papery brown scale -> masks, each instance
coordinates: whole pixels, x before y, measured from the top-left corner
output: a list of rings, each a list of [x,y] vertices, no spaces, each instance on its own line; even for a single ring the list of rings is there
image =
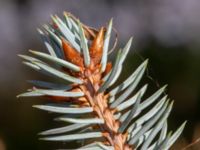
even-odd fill
[[[99,74],[100,68],[97,64],[97,66],[94,67],[96,68],[90,68],[90,71],[93,73],[89,78],[90,81],[93,86],[93,87],[95,90],[96,92],[99,88],[99,85],[101,81],[101,76],[102,76],[100,72]]]
[[[104,117],[106,121],[107,126],[112,130],[113,130],[113,122],[112,117],[109,110],[107,108],[104,112]]]
[[[89,103],[76,100],[74,103],[75,104],[79,105],[81,107],[89,107],[90,106]]]
[[[114,124],[114,128],[113,126],[114,131],[118,131],[120,123],[118,122],[120,121],[116,121],[112,124]]]
[[[132,149],[127,143],[124,148],[124,150],[132,150]]]
[[[106,68],[104,72],[103,71],[103,76],[107,75],[111,70],[112,68],[112,63],[110,62],[108,62],[106,66]]]
[[[97,36],[98,32],[96,30],[85,25],[83,25],[84,33],[86,38],[90,40],[95,40],[93,39]]]
[[[90,55],[94,66],[100,63],[100,62],[102,55],[104,40],[104,28],[102,27],[96,37],[93,41],[90,48]]]
[[[65,57],[66,60],[72,63],[81,67],[81,69],[84,65],[83,64],[83,59],[79,53],[73,48],[72,48],[66,40],[62,38],[61,41],[62,39],[62,46]]]
[[[75,77],[81,77],[81,76],[83,69],[84,68],[79,68],[82,70],[79,72],[74,72],[73,70],[63,67],[62,66],[62,70],[68,74]]]
[[[87,99],[85,97],[81,97],[77,99],[82,102],[87,102]]]
[[[84,33],[87,39],[92,40],[96,37],[97,33],[98,33],[96,29],[88,26],[82,23],[83,29],[84,29]],[[78,20],[80,19],[77,18],[72,14],[68,12],[64,12],[64,14],[71,18],[74,22],[78,23]]]
[[[94,84],[98,84],[100,82],[101,78],[101,74],[96,74],[96,76],[95,74],[93,78]]]
[[[116,150],[123,150],[124,145],[122,137],[124,135],[121,134],[117,134],[119,135],[115,136],[115,140],[114,138],[116,144],[115,147]]]
[[[127,139],[128,133],[129,132],[127,132],[123,134],[122,137],[123,143],[125,143]]]

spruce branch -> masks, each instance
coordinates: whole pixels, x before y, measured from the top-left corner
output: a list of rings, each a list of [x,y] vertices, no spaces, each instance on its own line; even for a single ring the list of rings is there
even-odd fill
[[[137,91],[136,90],[143,76],[149,60],[145,60],[125,81],[113,88],[113,86],[122,72],[123,64],[131,47],[132,42],[132,38],[128,41],[126,45],[118,51],[117,57],[113,65],[108,58],[110,42],[112,31],[113,20],[111,19],[107,27],[102,27],[98,30],[87,26],[83,24],[75,17],[69,13],[64,12],[64,20],[56,16],[52,16],[52,21],[49,25],[44,25],[44,30],[37,29],[42,38],[49,54],[31,50],[29,51],[33,56],[19,55],[25,61],[24,64],[41,73],[52,76],[64,82],[62,84],[45,81],[32,80],[28,81],[35,86],[17,97],[39,96],[52,100],[53,104],[35,105],[32,107],[51,112],[66,115],[59,117],[55,120],[69,123],[66,126],[48,130],[40,133],[42,140],[51,141],[88,141],[86,145],[81,145],[76,149],[89,150],[133,150],[137,149],[146,150],[158,150],[169,149],[171,145],[175,142],[182,132],[185,125],[184,123],[173,133],[168,134],[167,129],[167,121],[174,102],[169,100],[168,96],[164,94],[166,86],[165,85],[146,99],[142,98],[147,90],[147,84]],[[134,91],[135,95],[131,95]]]

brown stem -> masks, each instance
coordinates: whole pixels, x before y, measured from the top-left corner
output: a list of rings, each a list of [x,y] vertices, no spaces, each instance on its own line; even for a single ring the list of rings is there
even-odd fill
[[[113,146],[115,150],[132,150],[132,149],[126,142],[127,134],[123,134],[118,132],[119,126],[119,121],[114,118],[114,111],[110,109],[107,103],[108,100],[107,99],[108,97],[102,93],[97,93],[96,90],[97,92],[99,88],[99,84],[95,84],[92,79],[90,73],[87,73],[87,76],[85,80],[85,84],[84,84],[80,87],[85,94],[85,97],[88,101],[91,107],[93,107],[94,112],[96,117],[100,118],[105,121],[103,125],[99,125],[99,127],[101,130],[103,135],[107,141],[105,142],[108,143],[109,143],[109,145]]]

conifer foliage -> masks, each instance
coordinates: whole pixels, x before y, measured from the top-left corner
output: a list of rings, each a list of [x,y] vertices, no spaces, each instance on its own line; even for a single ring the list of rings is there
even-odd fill
[[[170,148],[180,135],[185,125],[185,121],[175,132],[168,132],[167,122],[173,103],[164,92],[166,87],[165,85],[147,98],[143,98],[147,89],[147,83],[138,89],[138,85],[144,74],[148,61],[146,60],[126,79],[118,85],[114,84],[122,72],[123,64],[128,53],[131,47],[132,37],[124,47],[118,50],[114,63],[110,62],[108,58],[113,21],[112,18],[106,27],[102,27],[98,30],[94,29],[83,24],[76,18],[65,11],[62,19],[57,16],[52,16],[52,22],[44,26],[43,30],[37,29],[41,36],[48,51],[48,53],[30,50],[31,56],[19,55],[24,60],[24,64],[41,73],[55,78],[58,80],[46,81],[33,80],[29,81],[33,84],[33,88],[22,94],[17,97],[27,97],[31,96],[38,97],[44,97],[53,102],[49,104],[39,105],[34,105],[33,107],[50,112],[56,113],[62,115],[55,120],[66,122],[66,126],[48,130],[40,133],[41,139],[48,141],[60,141],[65,142],[76,141],[83,144],[78,144],[77,149],[86,150],[166,150]],[[65,148],[70,150],[70,147]]]

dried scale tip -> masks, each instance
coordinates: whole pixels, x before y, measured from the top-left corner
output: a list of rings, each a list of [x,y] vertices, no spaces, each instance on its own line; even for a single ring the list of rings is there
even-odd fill
[[[117,57],[114,63],[108,62],[108,56],[112,27],[112,18],[107,27],[102,27],[98,30],[92,28],[82,24],[79,20],[65,11],[63,20],[56,16],[52,16],[52,24],[44,25],[44,30],[38,30],[44,42],[49,54],[35,51],[29,51],[35,56],[18,55],[25,60],[24,64],[42,73],[59,79],[59,83],[55,83],[44,81],[39,81],[35,80],[29,81],[34,87],[25,93],[18,95],[18,97],[37,96],[52,100],[53,103],[44,105],[35,105],[33,107],[55,113],[66,114],[56,119],[56,120],[70,123],[70,125],[45,131],[39,134],[47,137],[40,138],[43,140],[52,141],[65,141],[94,139],[88,141],[86,145],[82,145],[76,149],[89,150],[131,150],[136,149],[147,150],[158,150],[169,149],[180,135],[186,123],[184,123],[172,134],[167,134],[167,119],[172,108],[172,103],[163,93],[166,87],[163,87],[144,100],[143,97],[147,89],[147,84],[137,91],[136,89],[145,71],[148,60],[144,61],[128,78],[120,84],[111,89],[111,87],[117,80],[121,73],[124,61],[131,47],[132,37],[124,47],[118,51]],[[130,95],[136,90],[135,95]]]

